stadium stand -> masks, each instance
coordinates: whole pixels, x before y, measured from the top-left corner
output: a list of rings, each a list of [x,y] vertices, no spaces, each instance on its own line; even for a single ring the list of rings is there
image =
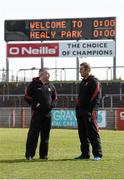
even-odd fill
[[[20,83],[16,83],[12,82],[14,83],[0,83],[0,107],[27,107],[27,105],[25,102],[23,97],[25,88],[28,84],[29,83],[18,82]],[[116,82],[117,81],[103,81],[105,82],[101,82],[101,98],[100,107],[123,107],[124,103],[124,82],[120,81]],[[58,96],[57,108],[58,107],[75,107],[76,99],[77,99],[78,89],[79,82],[66,82],[63,81],[59,82],[53,82],[57,90]]]

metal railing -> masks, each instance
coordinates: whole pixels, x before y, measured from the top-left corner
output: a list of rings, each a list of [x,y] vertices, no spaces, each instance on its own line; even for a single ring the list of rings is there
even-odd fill
[[[8,106],[17,107],[21,107],[25,106],[24,107],[28,106],[26,102],[24,100],[24,94],[2,94],[4,95],[0,95],[1,107],[4,106],[2,107],[7,106],[10,107]],[[56,107],[60,107],[64,108],[69,107],[75,107],[77,99],[78,94],[58,94],[58,102],[56,103]],[[113,102],[115,97],[119,98],[118,100],[123,103],[122,100],[122,99],[124,96],[124,94],[107,94],[103,96],[101,100],[101,107],[104,108],[108,107],[112,109],[112,108],[119,107],[120,107],[118,102],[117,105],[116,103],[116,107]],[[109,103],[106,102],[108,98],[109,102]]]
[[[16,82],[20,81],[22,82],[31,81],[32,78],[35,72],[38,76],[38,72],[40,68],[33,67],[28,69],[26,68],[17,70],[16,72],[13,70],[9,70],[9,82]],[[60,67],[62,68],[48,68],[50,69],[50,73],[52,73],[52,79],[50,80],[56,80],[60,81],[65,80],[63,81],[70,80],[77,80],[77,68],[69,67],[70,68],[64,67]],[[99,77],[101,75],[104,77],[101,79],[105,80],[112,80],[113,78],[113,66],[104,66],[102,67],[92,67],[93,72],[94,70],[93,74]],[[5,82],[6,80],[6,71],[3,67],[3,69],[0,69],[0,80],[1,82]],[[117,79],[121,79],[119,78],[124,77],[123,73],[122,72],[119,76],[118,74],[120,71],[120,70],[124,68],[124,66],[116,66],[117,74]],[[103,70],[101,74],[101,69]],[[30,74],[30,77],[27,76]],[[100,79],[102,78],[98,78]]]
[[[106,95],[102,97],[102,108],[105,108],[105,100],[106,98],[110,98],[110,108],[113,108],[113,98],[115,97],[119,97],[121,102],[122,98],[123,96],[124,98],[124,94],[106,94]]]
[[[28,107],[28,105],[25,101],[24,98],[24,94],[2,94],[4,95],[0,95],[0,99],[1,103],[0,106],[3,107]],[[62,107],[63,108],[75,107],[76,104],[77,94],[59,94],[57,95],[58,97],[58,101],[56,103],[56,107],[58,108]]]

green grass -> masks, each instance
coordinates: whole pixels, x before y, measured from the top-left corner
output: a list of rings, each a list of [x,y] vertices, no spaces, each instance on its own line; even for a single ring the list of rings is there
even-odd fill
[[[124,177],[124,132],[120,131],[109,131],[103,130],[100,132],[102,140],[103,152],[104,156],[101,161],[92,161],[92,154],[90,160],[86,160],[82,161],[72,159],[76,156],[80,154],[79,145],[79,141],[78,137],[77,130],[54,129],[51,132],[49,150],[49,161],[42,161],[38,159],[38,148],[36,154],[36,155],[33,161],[26,161],[24,156],[25,150],[25,142],[27,134],[27,129],[10,129],[0,129],[0,179],[123,179]]]

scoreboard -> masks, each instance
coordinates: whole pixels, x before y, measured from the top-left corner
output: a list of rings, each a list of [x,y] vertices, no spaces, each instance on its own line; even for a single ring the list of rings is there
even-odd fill
[[[4,25],[4,37],[5,41],[41,41],[62,40],[84,40],[112,39],[116,39],[116,18],[114,17],[103,17],[99,18],[81,18],[61,19],[45,19],[25,20],[5,20]]]

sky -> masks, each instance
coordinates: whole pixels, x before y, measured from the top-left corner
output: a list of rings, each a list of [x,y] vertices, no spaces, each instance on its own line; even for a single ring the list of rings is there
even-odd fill
[[[79,18],[102,17],[109,17],[113,16],[117,18],[117,22],[116,31],[117,32],[116,39],[116,66],[124,66],[124,60],[123,53],[124,49],[123,46],[124,40],[123,36],[124,32],[124,0],[61,0],[63,1],[57,0],[23,0],[19,1],[15,0],[7,1],[9,0],[1,0],[0,3],[0,70],[5,69],[6,67],[6,43],[4,40],[4,21],[8,19],[39,19],[74,18]],[[24,72],[18,71],[25,68],[29,69],[33,67],[40,68],[41,64],[40,58],[23,58],[25,59],[19,58],[20,59],[11,58],[9,61],[10,74],[14,74],[14,76],[20,76],[22,72],[22,77]],[[75,58],[44,58],[44,66],[49,66],[47,67],[52,68],[59,67],[57,68],[72,67],[76,67],[76,62]],[[80,58],[79,63],[86,61],[90,63],[92,67],[113,66],[113,58]],[[105,78],[111,79],[111,70],[109,71],[105,69],[101,69],[97,70],[93,69],[93,73],[95,73],[101,79],[107,79]],[[54,77],[52,78],[57,80],[61,80],[65,78],[65,72],[59,71],[55,76],[55,72],[52,72]],[[116,73],[118,78],[124,79],[124,72],[123,68],[118,68]],[[71,79],[75,79],[76,73],[69,70],[66,74],[66,80],[71,73]],[[36,71],[27,71],[27,76],[35,76]]]

